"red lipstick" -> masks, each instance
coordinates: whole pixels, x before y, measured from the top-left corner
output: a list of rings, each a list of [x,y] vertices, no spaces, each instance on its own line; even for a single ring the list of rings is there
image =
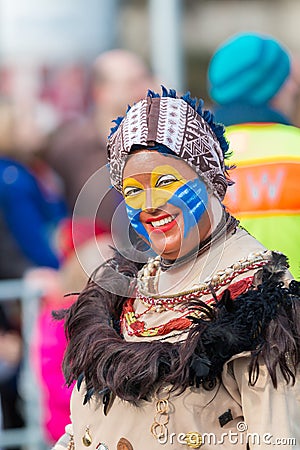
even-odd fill
[[[151,230],[151,232],[166,232],[173,228],[176,223],[176,217],[172,216],[174,215],[166,214],[165,214],[158,216],[150,218],[149,218],[145,221],[150,228]],[[167,218],[171,218],[173,219],[169,222],[163,225],[158,226],[156,227],[152,225],[153,221],[154,223]]]

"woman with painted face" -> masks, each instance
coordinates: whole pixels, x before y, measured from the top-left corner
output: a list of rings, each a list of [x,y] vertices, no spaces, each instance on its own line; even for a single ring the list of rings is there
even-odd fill
[[[229,149],[222,125],[214,123],[213,116],[187,94],[179,99],[174,91],[163,90],[162,97],[150,91],[147,97],[133,106],[122,119],[118,119],[108,142],[108,153],[112,185],[123,194],[130,223],[139,238],[135,249],[117,250],[115,256],[97,271],[72,307],[63,313],[69,342],[64,361],[64,372],[68,383],[76,382],[71,402],[71,423],[55,448],[65,447],[79,449],[91,448],[99,450],[147,450],[191,448],[216,449],[261,449],[284,443],[287,449],[300,445],[299,326],[299,283],[290,279],[287,261],[283,255],[269,251],[239,226],[237,221],[227,212],[221,202],[230,183],[224,160]],[[143,261],[150,251],[148,262]]]

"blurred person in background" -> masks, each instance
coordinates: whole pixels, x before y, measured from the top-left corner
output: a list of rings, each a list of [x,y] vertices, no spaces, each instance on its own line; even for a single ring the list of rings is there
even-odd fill
[[[61,266],[58,271],[50,268],[41,268],[29,271],[26,275],[26,281],[31,288],[42,292],[40,308],[37,321],[34,328],[31,347],[31,356],[40,391],[41,405],[41,420],[45,441],[50,447],[64,432],[65,426],[69,421],[69,407],[71,388],[66,386],[61,368],[66,345],[66,341],[63,322],[53,320],[51,311],[63,308],[69,308],[77,298],[77,292],[81,291],[85,286],[91,273],[108,258],[112,256],[111,241],[110,234],[105,232],[99,227],[92,228],[87,220],[79,220],[75,223],[66,218],[61,224],[58,231],[59,246],[61,253]],[[76,225],[77,241],[76,247],[73,238],[73,229]]]
[[[25,112],[20,105],[16,105],[11,99],[1,97],[0,102],[0,257],[0,280],[8,279],[21,278],[30,267],[45,266],[57,269],[59,265],[59,257],[55,247],[55,234],[58,224],[66,215],[66,208],[60,184],[56,175],[44,162],[41,156],[41,152],[47,141],[43,132],[38,125],[33,113]],[[3,428],[14,428],[23,426],[22,409],[22,402],[18,392],[18,379],[22,353],[21,323],[19,303],[16,298],[16,302],[2,303],[0,307],[0,384],[1,405],[3,410]]]
[[[63,123],[53,138],[47,156],[48,161],[64,180],[69,211],[73,211],[78,195],[88,179],[89,181],[85,187],[88,191],[87,196],[88,202],[82,202],[76,205],[76,214],[86,217],[93,217],[97,214],[97,219],[110,230],[112,216],[121,198],[117,193],[110,189],[110,183],[107,169],[90,178],[98,169],[106,166],[106,139],[110,130],[112,120],[122,114],[124,104],[130,104],[137,101],[143,97],[145,91],[153,82],[151,74],[145,63],[135,54],[129,51],[121,49],[115,49],[100,54],[95,60],[92,67],[91,82],[91,112],[86,116]],[[100,211],[96,210],[101,202]]]
[[[33,118],[26,114],[19,117],[16,106],[10,100],[0,99],[0,226],[1,230],[0,267],[0,275],[2,279],[21,277],[27,268],[36,266],[59,267],[59,261],[58,252],[55,246],[55,233],[59,222],[68,215],[61,183],[58,177],[54,172],[44,161],[41,153],[45,145],[47,145],[46,138],[38,127]]]
[[[208,67],[208,88],[211,99],[215,102],[214,113],[216,120],[227,126],[227,136],[231,145],[232,153],[231,163],[237,166],[233,174],[234,185],[228,190],[225,202],[230,212],[240,219],[242,225],[268,248],[273,248],[284,253],[288,256],[291,270],[294,276],[300,280],[300,187],[299,183],[300,171],[300,130],[292,124],[292,119],[295,115],[300,89],[299,61],[277,40],[270,36],[257,33],[242,33],[233,36],[220,45],[212,56]]]

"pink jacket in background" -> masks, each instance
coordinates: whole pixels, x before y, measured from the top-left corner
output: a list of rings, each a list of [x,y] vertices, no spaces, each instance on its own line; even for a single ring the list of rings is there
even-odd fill
[[[32,342],[32,355],[33,365],[38,381],[40,387],[41,405],[41,419],[45,438],[49,443],[53,443],[64,433],[65,427],[70,421],[70,410],[69,406],[72,387],[68,388],[65,384],[61,366],[66,345],[66,340],[63,321],[57,321],[51,316],[52,311],[57,308],[57,300],[55,309],[51,301],[45,301],[41,306]],[[65,304],[60,307],[68,307],[74,301],[74,297],[68,297],[68,304]]]

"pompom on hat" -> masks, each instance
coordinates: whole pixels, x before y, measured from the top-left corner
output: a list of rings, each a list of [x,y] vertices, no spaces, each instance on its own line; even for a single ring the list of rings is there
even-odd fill
[[[290,55],[283,45],[270,36],[256,33],[242,33],[232,37],[221,45],[216,51],[211,59],[208,70],[208,77],[209,93],[212,100],[221,105],[224,105],[235,102],[241,102],[253,105],[258,105],[266,103],[278,92],[290,74],[291,68]]]

